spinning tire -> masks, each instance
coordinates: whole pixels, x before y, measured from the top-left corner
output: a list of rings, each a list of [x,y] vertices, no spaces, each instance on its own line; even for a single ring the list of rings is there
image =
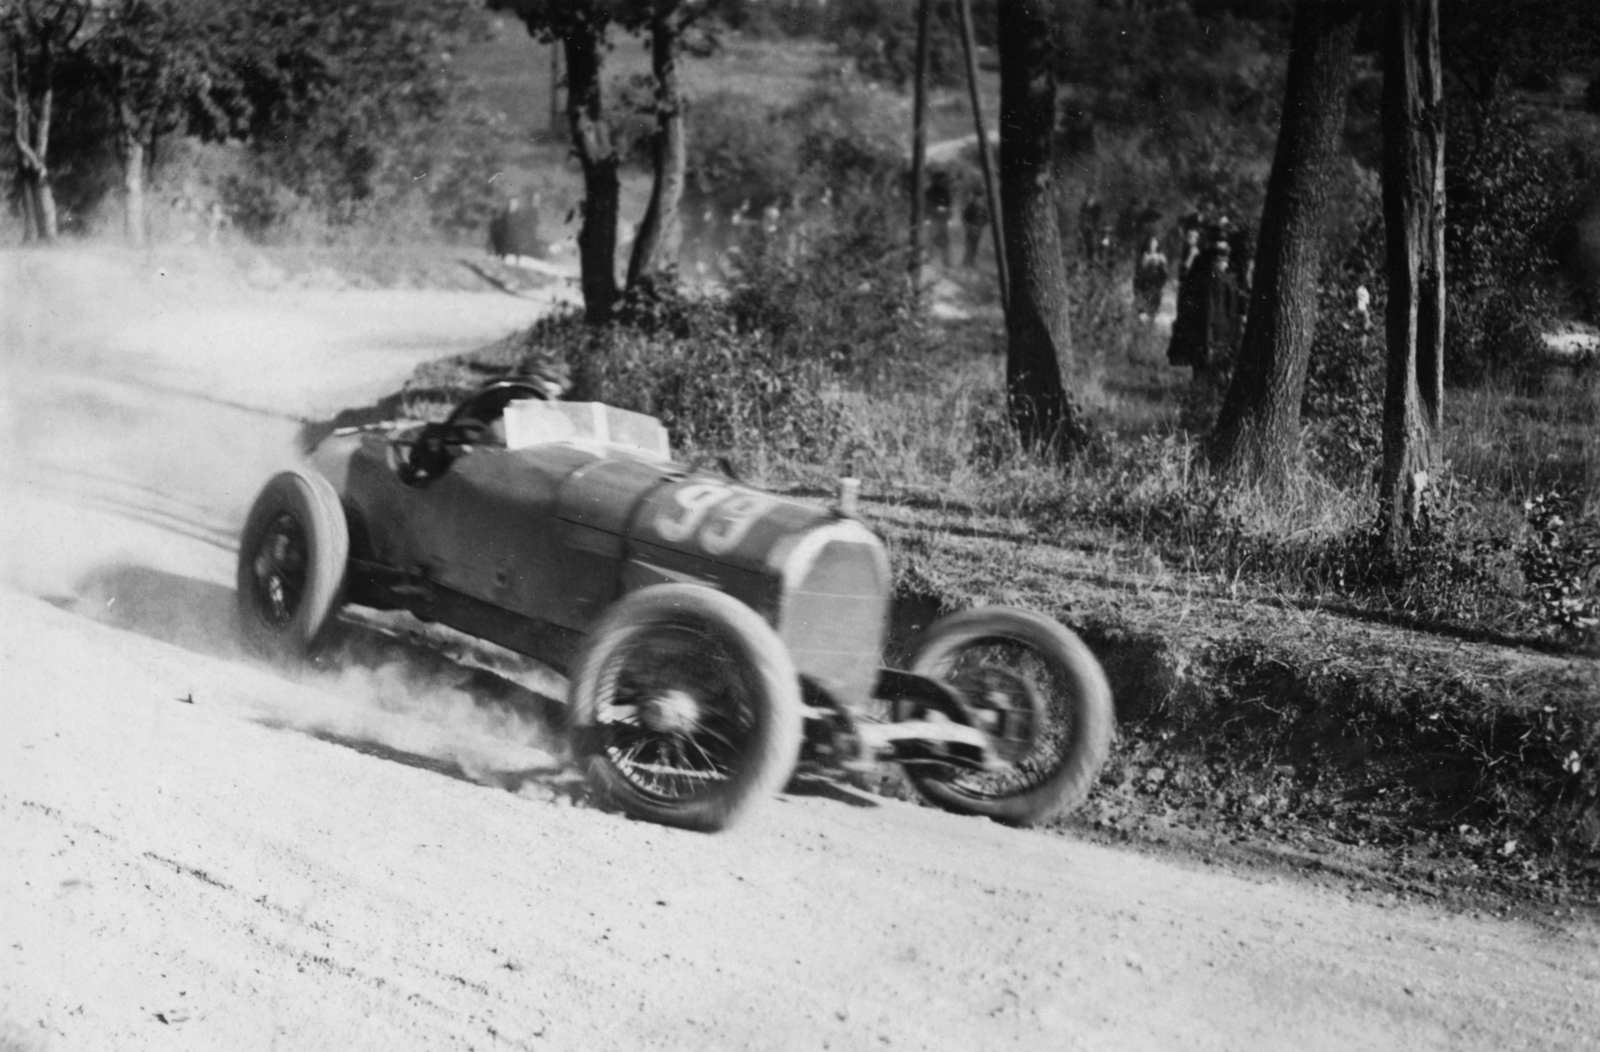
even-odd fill
[[[663,584],[639,590],[618,601],[592,630],[572,670],[568,704],[592,786],[632,817],[694,830],[717,831],[736,821],[755,802],[776,793],[789,779],[798,758],[802,729],[799,677],[782,643],[760,615],[728,595],[697,585]]]
[[[1097,660],[1074,634],[1052,620],[1026,611],[997,607],[961,612],[934,623],[912,662],[912,671],[952,684],[993,728],[1014,728],[1003,740],[991,729],[1000,756],[1006,761],[1000,771],[976,772],[938,764],[908,765],[906,775],[926,799],[949,812],[984,816],[1010,825],[1029,826],[1082,803],[1107,757],[1115,720],[1110,691]]]
[[[349,548],[348,526],[339,499],[331,484],[318,475],[287,470],[271,478],[256,499],[241,534],[236,583],[237,616],[241,637],[250,649],[271,660],[287,663],[305,660],[321,640],[341,602]]]

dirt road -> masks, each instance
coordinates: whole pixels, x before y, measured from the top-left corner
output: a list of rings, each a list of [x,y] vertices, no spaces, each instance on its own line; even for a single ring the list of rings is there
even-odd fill
[[[0,619],[0,1049],[778,1048],[1491,1049],[1600,1047],[1600,930],[1471,918],[1277,878],[1246,877],[932,812],[819,782],[773,802],[734,834],[710,837],[657,828],[571,803],[581,795],[537,725],[475,693],[467,672],[406,650],[288,678],[242,659],[228,634],[233,531],[266,472],[293,459],[294,420],[389,390],[417,359],[489,341],[541,308],[506,296],[407,292],[268,292],[218,287],[196,273],[173,283],[126,260],[29,254],[0,260],[5,517]]]

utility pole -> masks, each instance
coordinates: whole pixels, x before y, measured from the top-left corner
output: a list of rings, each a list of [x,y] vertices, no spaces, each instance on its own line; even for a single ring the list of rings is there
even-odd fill
[[[983,118],[978,81],[975,39],[970,0],[959,0],[958,7],[961,34],[971,108],[978,142],[981,166],[990,216],[1002,310],[1007,310],[1009,303],[1009,278],[1003,238],[1003,228],[998,189],[990,147]]]
[[[560,98],[560,91],[563,79],[562,43],[558,38],[550,46],[549,120],[548,125],[550,135],[554,138],[563,137],[565,123]]]
[[[923,212],[925,189],[926,119],[930,21],[932,0],[919,0],[914,94],[911,187],[911,217],[909,270],[914,288],[919,286],[923,259]]]

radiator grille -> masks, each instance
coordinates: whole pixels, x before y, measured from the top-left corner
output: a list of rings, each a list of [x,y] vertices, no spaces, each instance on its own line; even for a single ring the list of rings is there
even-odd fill
[[[870,535],[864,540],[829,540],[814,550],[816,555],[789,575],[778,621],[778,630],[797,668],[847,706],[859,706],[869,698],[879,665],[886,626],[888,582],[886,562],[881,546]]]

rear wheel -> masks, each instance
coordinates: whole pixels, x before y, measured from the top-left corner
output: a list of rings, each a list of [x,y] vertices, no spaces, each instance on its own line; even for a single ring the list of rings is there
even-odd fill
[[[788,779],[798,758],[802,724],[799,678],[780,639],[754,611],[734,598],[702,586],[666,584],[635,591],[617,602],[592,630],[571,674],[569,704],[593,786],[630,815],[664,824],[711,832],[726,827],[758,800],[776,793]]]
[[[907,765],[906,775],[930,802],[956,813],[986,816],[1013,825],[1031,825],[1082,803],[1107,756],[1114,720],[1110,691],[1098,662],[1078,638],[1058,623],[1035,613],[1007,608],[987,608],[955,614],[932,625],[912,664],[913,672],[945,681],[961,692],[991,740],[1002,765],[996,770],[978,772],[935,763]]]
[[[243,640],[260,655],[279,661],[303,661],[320,641],[341,601],[349,548],[347,523],[336,492],[322,476],[287,470],[271,478],[255,500],[241,535],[236,581],[238,622]]]

